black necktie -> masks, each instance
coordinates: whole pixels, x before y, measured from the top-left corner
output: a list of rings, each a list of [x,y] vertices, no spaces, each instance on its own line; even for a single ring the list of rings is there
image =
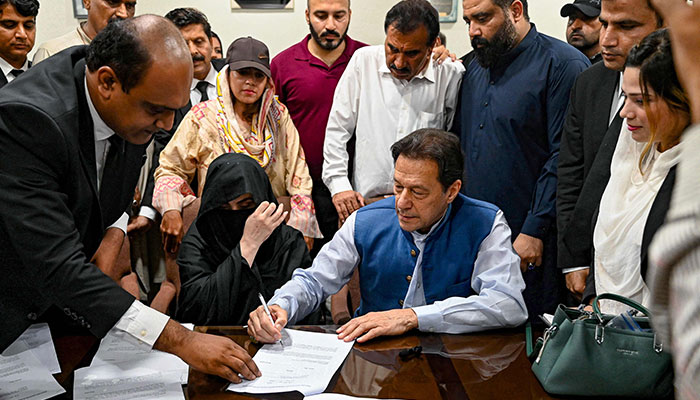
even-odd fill
[[[104,198],[103,193],[110,193],[109,189],[105,190],[106,187],[112,186],[119,182],[121,174],[120,166],[124,150],[124,141],[116,134],[114,134],[108,138],[110,145],[103,167],[102,178],[99,191],[101,200]]]
[[[15,78],[20,76],[24,71],[25,70],[16,69],[14,69],[10,71],[10,74],[14,75]]]
[[[209,85],[207,81],[201,81],[197,83],[196,88],[201,94],[201,97],[200,102],[203,102],[208,101],[207,89]]]

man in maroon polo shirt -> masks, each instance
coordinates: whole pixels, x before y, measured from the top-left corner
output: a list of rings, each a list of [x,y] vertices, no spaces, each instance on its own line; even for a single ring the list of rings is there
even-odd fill
[[[323,161],[323,147],[326,127],[336,86],[354,52],[367,44],[350,39],[347,35],[351,14],[350,0],[308,0],[305,15],[311,32],[303,40],[280,53],[271,61],[271,71],[279,98],[288,108],[293,121],[298,130],[313,183],[312,197],[316,208],[316,214],[324,239],[314,241],[314,255],[324,243],[332,238],[338,227],[337,215],[330,193],[321,180],[321,172]]]

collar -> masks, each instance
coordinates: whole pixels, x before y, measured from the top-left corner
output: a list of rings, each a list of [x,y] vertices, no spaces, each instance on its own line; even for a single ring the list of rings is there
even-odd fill
[[[3,75],[6,76],[13,70],[16,69],[10,65],[6,60],[1,57],[0,58],[0,70],[2,70]],[[23,65],[20,69],[26,72],[28,70],[29,66],[29,62],[28,57]]]
[[[86,98],[93,123],[95,142],[107,140],[116,133],[110,128],[106,124],[99,115],[90,96],[87,86],[87,79],[85,76],[84,83],[84,87]]]
[[[83,24],[87,23],[88,22],[83,22],[78,25],[77,30],[78,34],[82,41],[85,45],[90,44],[92,40],[90,38],[86,33],[83,28]]]
[[[435,223],[433,225],[427,234],[423,234],[417,231],[411,231],[410,233],[414,240],[414,242],[420,240],[424,240],[431,236],[437,229],[443,225],[451,211],[452,204],[450,203],[442,217]]]
[[[436,65],[435,65],[431,54],[429,57],[429,61],[425,68],[409,81],[401,80],[403,82],[409,83],[415,80],[419,79],[423,79],[427,80],[432,83],[436,82],[435,81],[435,71]],[[382,57],[382,62],[378,69],[379,72],[383,74],[391,74],[390,70],[386,64],[386,57],[385,53]]]
[[[207,75],[203,81],[204,81],[210,84],[211,86],[216,87],[217,83],[217,76],[218,72],[214,66],[214,65],[210,63],[210,69]],[[192,79],[191,86],[191,91],[195,90],[196,86],[196,85],[201,81],[196,79]]]

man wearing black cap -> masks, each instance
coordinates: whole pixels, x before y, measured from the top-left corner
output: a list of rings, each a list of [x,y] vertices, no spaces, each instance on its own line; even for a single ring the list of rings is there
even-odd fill
[[[564,5],[560,12],[561,16],[569,18],[567,25],[566,36],[568,43],[582,52],[589,58],[592,64],[602,60],[601,49],[599,42],[599,36],[601,27],[601,23],[598,18],[600,14],[601,4],[601,0],[575,0],[574,2]]]

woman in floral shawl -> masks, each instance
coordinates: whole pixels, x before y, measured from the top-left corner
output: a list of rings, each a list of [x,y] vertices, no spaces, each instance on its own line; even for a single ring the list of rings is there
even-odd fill
[[[227,50],[227,64],[217,76],[217,98],[195,105],[185,117],[172,138],[160,155],[160,165],[155,172],[154,206],[163,216],[163,225],[182,226],[181,209],[202,194],[209,165],[214,159],[223,154],[232,152],[246,154],[255,160],[267,173],[275,195],[283,203],[287,203],[287,197],[291,206],[287,224],[301,231],[308,245],[312,244],[313,238],[321,237],[311,196],[312,183],[297,131],[285,106],[276,99],[269,67],[269,52],[265,44],[250,37],[236,39]],[[164,235],[164,247],[171,252],[176,251],[183,234],[181,227],[177,235]],[[190,185],[196,177],[196,195]]]

